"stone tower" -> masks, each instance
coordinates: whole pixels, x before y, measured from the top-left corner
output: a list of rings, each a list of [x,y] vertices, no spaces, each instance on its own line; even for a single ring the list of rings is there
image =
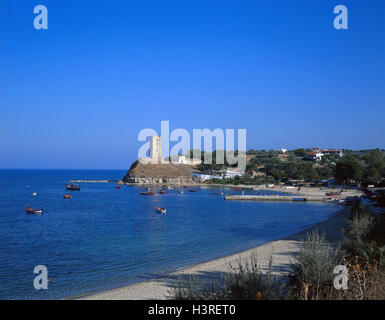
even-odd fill
[[[161,154],[161,137],[159,136],[151,136],[150,139],[150,157],[152,161],[156,163],[161,164],[162,157]]]

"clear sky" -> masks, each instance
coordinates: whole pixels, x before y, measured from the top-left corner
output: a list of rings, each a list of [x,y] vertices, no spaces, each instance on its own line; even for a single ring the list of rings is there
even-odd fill
[[[60,0],[0,0],[0,168],[112,168],[127,169],[143,143],[137,141],[138,132],[145,127],[160,130],[160,120],[169,120],[171,129],[184,128],[190,131],[194,128],[247,128],[247,148],[266,149],[309,147],[326,147],[358,149],[379,147],[385,149],[385,21],[384,0],[275,0],[248,1],[242,0],[136,0],[82,1]],[[40,3],[48,7],[48,30],[35,30],[33,26],[33,8]],[[335,30],[333,26],[333,7],[343,3],[348,9],[348,30]]]

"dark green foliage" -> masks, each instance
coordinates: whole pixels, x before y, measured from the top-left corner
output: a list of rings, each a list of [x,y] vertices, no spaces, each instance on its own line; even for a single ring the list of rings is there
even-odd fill
[[[198,277],[190,277],[187,282],[180,280],[176,286],[170,292],[172,298],[180,300],[223,300],[227,299],[234,300],[247,300],[262,299],[269,300],[283,298],[285,285],[282,279],[272,274],[272,266],[271,261],[267,270],[264,274],[258,264],[256,256],[252,255],[244,264],[239,260],[236,267],[229,265],[229,272],[223,276],[223,285],[220,285],[218,282],[206,284],[200,281]]]
[[[306,150],[303,148],[298,148],[300,149],[296,149],[291,152],[293,152],[295,156],[300,157],[304,157],[306,154]]]
[[[379,150],[380,149],[374,149],[376,150],[371,150],[364,158],[367,164],[367,167],[365,171],[364,176],[367,178],[372,178],[376,179],[385,177],[385,153]]]
[[[295,161],[291,162],[282,162],[278,164],[272,165],[267,165],[267,174],[273,176],[277,180],[281,179],[286,180],[290,179],[299,180],[315,180],[320,178],[319,172],[316,169],[311,162],[306,162]]]
[[[172,299],[179,300],[223,300],[227,298],[227,291],[220,284],[216,282],[207,284],[202,281],[196,276],[190,276],[186,282],[179,277],[178,283],[170,290],[169,294]]]
[[[385,185],[385,151],[379,149],[356,151],[344,150],[345,155],[341,158],[336,154],[324,155],[320,161],[316,162],[307,160],[301,156],[306,154],[306,149],[300,148],[289,152],[285,157],[279,156],[279,152],[274,150],[250,150],[246,153],[252,156],[247,164],[246,169],[247,175],[252,171],[265,173],[266,178],[259,178],[254,180],[250,177],[239,178],[221,182],[223,184],[260,184],[291,180],[304,180],[311,181],[335,178],[344,184],[350,184],[353,180],[356,182],[362,182],[368,184]],[[236,167],[237,165],[230,165],[225,158],[224,163],[216,163],[219,154],[224,152],[217,150],[210,154],[206,152],[200,152],[202,161],[205,155],[212,160],[212,164],[206,164],[202,163],[198,167],[201,171],[210,173],[213,170],[219,170],[230,167]],[[193,152],[191,149],[190,153],[192,156]]]
[[[243,264],[239,260],[237,267],[230,266],[230,272],[225,277],[226,288],[228,291],[228,299],[249,300],[257,299],[270,300],[282,298],[283,294],[284,284],[280,278],[272,274],[272,263],[271,259],[266,274],[261,272],[256,256],[252,255],[249,261]]]
[[[363,166],[359,160],[355,157],[353,155],[347,154],[349,155],[345,155],[337,162],[335,172],[336,178],[340,181],[346,184],[349,184],[351,180],[359,180],[362,176]]]
[[[292,287],[293,291],[299,293],[305,285],[310,291],[312,296],[317,296],[318,292],[322,292],[324,287],[332,287],[334,276],[333,271],[335,267],[340,264],[344,256],[343,249],[339,246],[336,248],[331,247],[327,242],[324,235],[320,235],[315,231],[307,234],[304,240],[303,247],[291,267],[292,269],[291,275],[292,281]]]
[[[350,259],[357,259],[360,263],[377,261],[385,265],[385,248],[384,244],[385,240],[384,230],[384,218],[377,218],[370,207],[365,206],[358,204],[353,207],[346,231],[347,238],[344,242],[343,246],[350,256]]]

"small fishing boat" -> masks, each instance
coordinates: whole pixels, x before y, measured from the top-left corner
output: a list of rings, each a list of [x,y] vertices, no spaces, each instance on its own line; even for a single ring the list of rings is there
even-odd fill
[[[189,189],[189,192],[198,192],[198,190],[193,189]]]
[[[166,194],[166,191],[162,190],[161,191],[160,189],[159,194]]]
[[[182,190],[177,192],[181,193],[179,194],[183,194],[185,192]]]
[[[25,210],[26,213],[35,214],[41,214],[43,213],[43,209],[34,209],[29,206],[27,206]]]
[[[144,191],[146,192],[141,192],[141,195],[154,195],[154,192],[150,191]]]
[[[234,187],[231,189],[236,190],[240,190],[242,188],[238,187]]]
[[[120,185],[116,185],[116,188],[119,189],[122,187]]]
[[[156,212],[164,214],[166,214],[166,209],[165,208],[157,207],[156,210]]]
[[[76,185],[77,184],[73,184],[69,185],[67,184],[65,185],[67,190],[76,191],[80,191],[80,186]]]
[[[66,199],[70,199],[73,197],[71,195],[65,194],[64,197]]]

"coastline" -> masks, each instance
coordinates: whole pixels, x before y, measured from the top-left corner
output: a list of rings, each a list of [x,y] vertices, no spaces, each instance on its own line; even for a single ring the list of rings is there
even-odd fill
[[[339,188],[325,187],[321,189],[314,187],[302,187],[300,191],[296,188],[278,185],[274,185],[273,187],[267,187],[266,184],[257,185],[229,184],[205,183],[200,182],[198,183],[194,183],[188,184],[188,186],[195,187],[211,187],[234,188],[249,189],[252,191],[267,191],[280,192],[289,194],[302,195],[322,195],[324,196],[326,192],[336,192]],[[157,184],[135,183],[125,183],[127,182],[119,184],[127,186],[158,188],[163,186],[165,184]],[[361,195],[362,193],[360,190],[353,188],[349,189],[345,189],[343,192],[343,196],[350,196]],[[185,186],[182,184],[166,184],[169,186],[175,188],[182,188]]]
[[[310,226],[294,234],[275,241],[270,242],[245,251],[221,258],[201,263],[173,272],[158,279],[154,279],[129,285],[114,289],[79,297],[77,297],[81,300],[165,300],[170,299],[169,291],[173,285],[177,283],[180,278],[186,280],[191,276],[197,276],[203,281],[220,281],[222,275],[228,271],[229,264],[235,266],[239,260],[244,261],[252,254],[257,255],[259,265],[263,268],[267,267],[271,256],[272,258],[273,268],[273,272],[278,275],[287,274],[290,270],[289,268],[294,256],[298,253],[301,247],[301,241],[307,233],[316,230],[320,233],[325,235],[326,240],[332,243],[335,243],[343,239],[342,229],[345,224],[345,220],[349,217],[350,207],[346,207],[337,211],[326,220]]]

